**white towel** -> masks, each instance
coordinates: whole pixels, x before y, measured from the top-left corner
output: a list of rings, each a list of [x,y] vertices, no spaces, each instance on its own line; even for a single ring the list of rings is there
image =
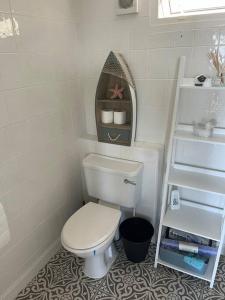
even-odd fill
[[[2,204],[0,202],[0,249],[7,245],[9,243],[10,239],[10,232],[6,215]]]

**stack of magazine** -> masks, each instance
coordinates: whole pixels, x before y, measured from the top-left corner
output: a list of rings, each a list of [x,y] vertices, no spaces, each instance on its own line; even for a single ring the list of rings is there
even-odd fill
[[[209,260],[211,256],[216,256],[217,252],[217,247],[216,243],[211,240],[198,236],[167,227],[165,238],[161,240],[160,254],[160,258],[169,263],[177,265],[177,266],[203,275],[206,271]]]

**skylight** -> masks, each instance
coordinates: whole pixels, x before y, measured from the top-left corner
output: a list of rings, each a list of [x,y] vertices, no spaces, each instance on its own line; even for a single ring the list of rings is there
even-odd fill
[[[159,12],[158,14],[159,18],[180,17],[180,16],[201,15],[208,14],[225,13],[225,0],[158,0],[159,2]]]

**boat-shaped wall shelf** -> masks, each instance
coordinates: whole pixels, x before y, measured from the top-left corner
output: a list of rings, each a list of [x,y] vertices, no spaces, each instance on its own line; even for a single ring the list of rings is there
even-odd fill
[[[102,70],[98,84],[96,94],[95,106],[96,122],[98,137],[98,141],[113,144],[129,146],[133,143],[136,131],[136,91],[134,81],[127,65],[121,54],[110,52]]]

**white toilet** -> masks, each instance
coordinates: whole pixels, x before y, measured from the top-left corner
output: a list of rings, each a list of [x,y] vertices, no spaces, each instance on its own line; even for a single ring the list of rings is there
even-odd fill
[[[99,204],[90,202],[78,210],[66,223],[62,231],[61,238],[62,244],[64,248],[80,257],[85,259],[84,271],[85,275],[91,278],[102,278],[108,271],[116,257],[116,251],[113,245],[113,240],[117,230],[121,215],[120,206],[134,209],[140,196],[142,177],[142,171],[143,167],[142,163],[112,158],[95,154],[89,154],[83,161],[85,179],[88,195],[99,200]]]

